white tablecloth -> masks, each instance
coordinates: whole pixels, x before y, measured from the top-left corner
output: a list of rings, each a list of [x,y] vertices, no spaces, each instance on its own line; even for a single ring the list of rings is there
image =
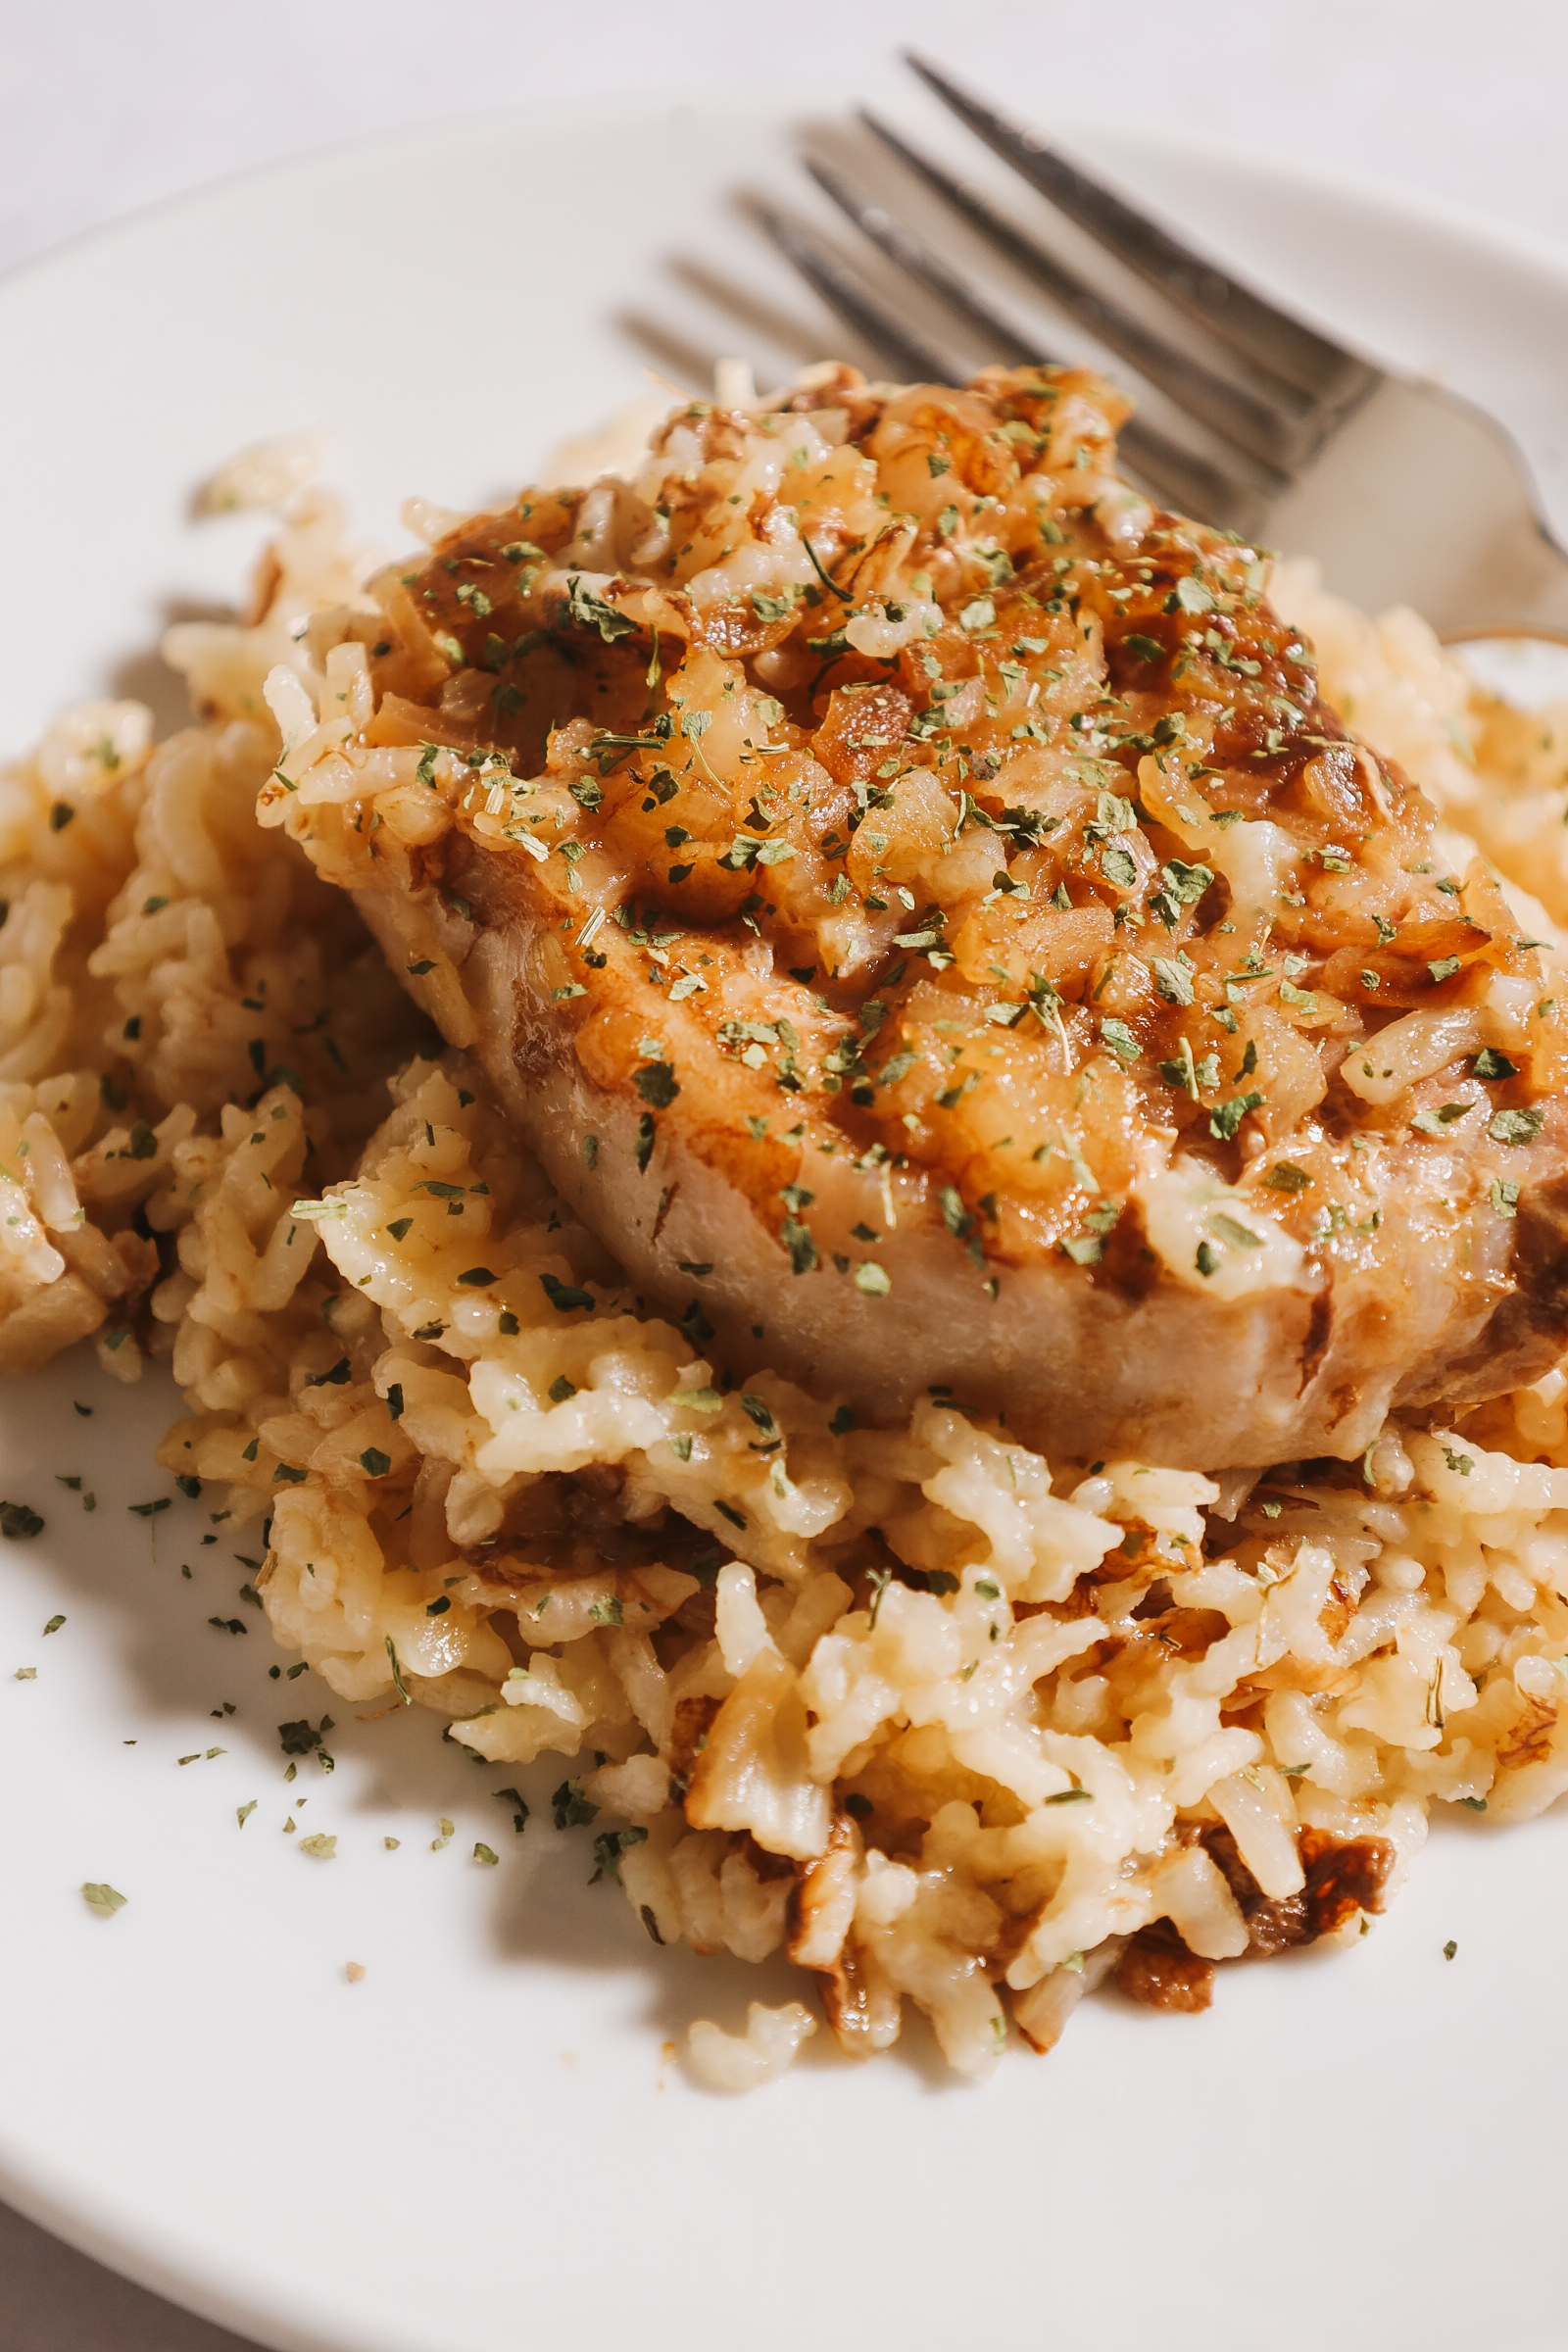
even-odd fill
[[[485,108],[577,99],[595,91],[858,88],[871,95],[897,77],[897,48],[922,45],[1024,111],[1035,92],[1043,105],[1208,129],[1224,143],[1325,161],[1413,191],[1434,193],[1568,242],[1568,194],[1561,119],[1568,78],[1568,11],[1561,0],[1515,0],[1482,13],[1468,0],[796,0],[786,9],[716,6],[712,0],[604,0],[576,9],[517,0],[62,0],[45,9],[0,0],[0,270],[128,212],[230,173],[360,135]],[[0,2352],[244,2352],[238,2340],[130,2286],[0,2207]]]

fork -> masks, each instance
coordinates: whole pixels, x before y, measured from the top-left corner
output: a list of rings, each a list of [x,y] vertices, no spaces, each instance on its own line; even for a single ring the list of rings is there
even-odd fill
[[[1524,459],[1501,426],[1469,402],[1373,364],[1292,314],[925,59],[906,60],[950,112],[1100,249],[1154,290],[1155,324],[1070,265],[975,186],[872,113],[858,117],[876,146],[861,148],[860,168],[893,161],[895,185],[916,182],[937,202],[947,230],[956,222],[1098,342],[1118,354],[1199,438],[1135,415],[1119,444],[1128,472],[1161,501],[1253,540],[1262,536],[1319,558],[1329,585],[1373,611],[1409,602],[1448,640],[1536,635],[1568,643],[1568,556],[1549,531]],[[1030,367],[1054,358],[959,253],[928,241],[887,196],[830,158],[808,154],[807,168],[829,198],[899,274],[891,297],[805,220],[765,201],[753,208],[789,262],[900,379],[959,382],[971,370],[958,355],[966,336],[992,362]],[[928,299],[918,325],[911,321],[904,284],[911,279]]]

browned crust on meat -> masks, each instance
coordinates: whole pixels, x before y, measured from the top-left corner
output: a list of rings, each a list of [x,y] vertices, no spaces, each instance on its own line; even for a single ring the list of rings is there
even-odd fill
[[[1215,1964],[1193,1954],[1169,1920],[1159,1920],[1133,1935],[1112,1971],[1116,1988],[1141,2005],[1187,2014],[1200,2014],[1211,2006]]]
[[[1397,1854],[1391,1840],[1371,1837],[1345,1841],[1311,1826],[1299,1832],[1298,1850],[1306,1882],[1300,1892],[1282,1898],[1267,1898],[1241,1856],[1232,1833],[1221,1824],[1203,1828],[1200,1840],[1226,1879],[1250,1932],[1249,1957],[1265,1958],[1335,1933],[1359,1912],[1379,1915],[1384,1907],[1384,1893]]]
[[[1384,1910],[1384,1892],[1397,1855],[1390,1840],[1372,1837],[1343,1841],[1309,1826],[1300,1832],[1298,1848],[1306,1877],[1305,1898],[1311,1938],[1334,1934],[1359,1911],[1377,1916]]]
[[[1441,1380],[1433,1379],[1429,1392],[1406,1398],[1414,1407],[1441,1399],[1452,1410],[1489,1400],[1499,1394],[1499,1367],[1506,1367],[1506,1387],[1525,1386],[1544,1376],[1561,1358],[1568,1322],[1568,1175],[1556,1175],[1521,1194],[1516,1213],[1514,1241],[1508,1270],[1510,1284],[1474,1345],[1443,1369]]]

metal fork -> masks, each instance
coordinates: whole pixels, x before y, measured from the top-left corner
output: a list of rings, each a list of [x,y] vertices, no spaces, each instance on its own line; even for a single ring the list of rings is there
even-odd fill
[[[1549,531],[1524,459],[1499,424],[1463,400],[1372,364],[1294,316],[925,59],[906,60],[944,105],[1050,204],[1156,293],[1156,324],[1086,277],[972,184],[869,112],[858,118],[875,142],[858,160],[880,182],[874,190],[835,159],[808,154],[807,166],[825,193],[896,269],[898,295],[881,292],[844,253],[801,218],[764,202],[754,208],[791,264],[900,379],[962,381],[964,340],[988,361],[1032,366],[1054,358],[961,256],[923,237],[883,191],[891,156],[894,186],[917,183],[1027,285],[1044,293],[1098,343],[1117,353],[1177,417],[1176,433],[1137,415],[1121,434],[1126,469],[1161,501],[1204,520],[1318,557],[1329,584],[1374,611],[1413,603],[1447,639],[1535,634],[1568,641],[1568,556]],[[917,325],[909,318],[906,279],[928,297]]]

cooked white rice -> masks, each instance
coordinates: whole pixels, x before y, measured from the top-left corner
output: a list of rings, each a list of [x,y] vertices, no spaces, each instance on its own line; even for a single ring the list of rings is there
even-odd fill
[[[1409,1867],[1435,1799],[1509,1819],[1541,1812],[1568,1783],[1568,1385],[1560,1372],[1449,1429],[1389,1424],[1354,1477],[1326,1482],[1296,1465],[1228,1482],[1118,1460],[1059,1494],[1049,1463],[955,1403],[928,1401],[899,1433],[855,1428],[852,1398],[811,1395],[769,1373],[734,1389],[689,1337],[630,1296],[594,1239],[564,1213],[461,1054],[439,1056],[348,906],[254,809],[282,743],[261,688],[281,663],[310,724],[333,689],[299,633],[312,611],[362,599],[334,502],[298,484],[309,456],[290,446],[228,470],[217,503],[282,495],[282,525],[247,625],[181,627],[168,645],[207,716],[158,749],[138,705],[84,705],[0,780],[0,1365],[24,1371],[86,1336],[120,1379],[166,1357],[187,1402],[159,1458],[270,1528],[262,1591],[275,1633],[348,1701],[404,1697],[449,1716],[464,1746],[507,1765],[569,1759],[563,1817],[598,1823],[601,1854],[653,1939],[760,1961],[780,1948],[817,1976],[830,2021],[850,2051],[885,2049],[911,1999],[959,2072],[986,2073],[1017,2027],[1049,2049],[1080,1995],[1110,1971],[1138,1997],[1201,2006],[1214,1964],[1326,1933],[1350,1942]],[[1317,643],[1325,694],[1428,789],[1462,854],[1479,842],[1539,937],[1568,923],[1568,709],[1525,717],[1483,695],[1411,612],[1370,622],[1287,566],[1272,593]],[[754,2007],[745,2038],[697,2030],[693,2062],[724,2088],[770,2081],[813,2027],[806,2009]]]

